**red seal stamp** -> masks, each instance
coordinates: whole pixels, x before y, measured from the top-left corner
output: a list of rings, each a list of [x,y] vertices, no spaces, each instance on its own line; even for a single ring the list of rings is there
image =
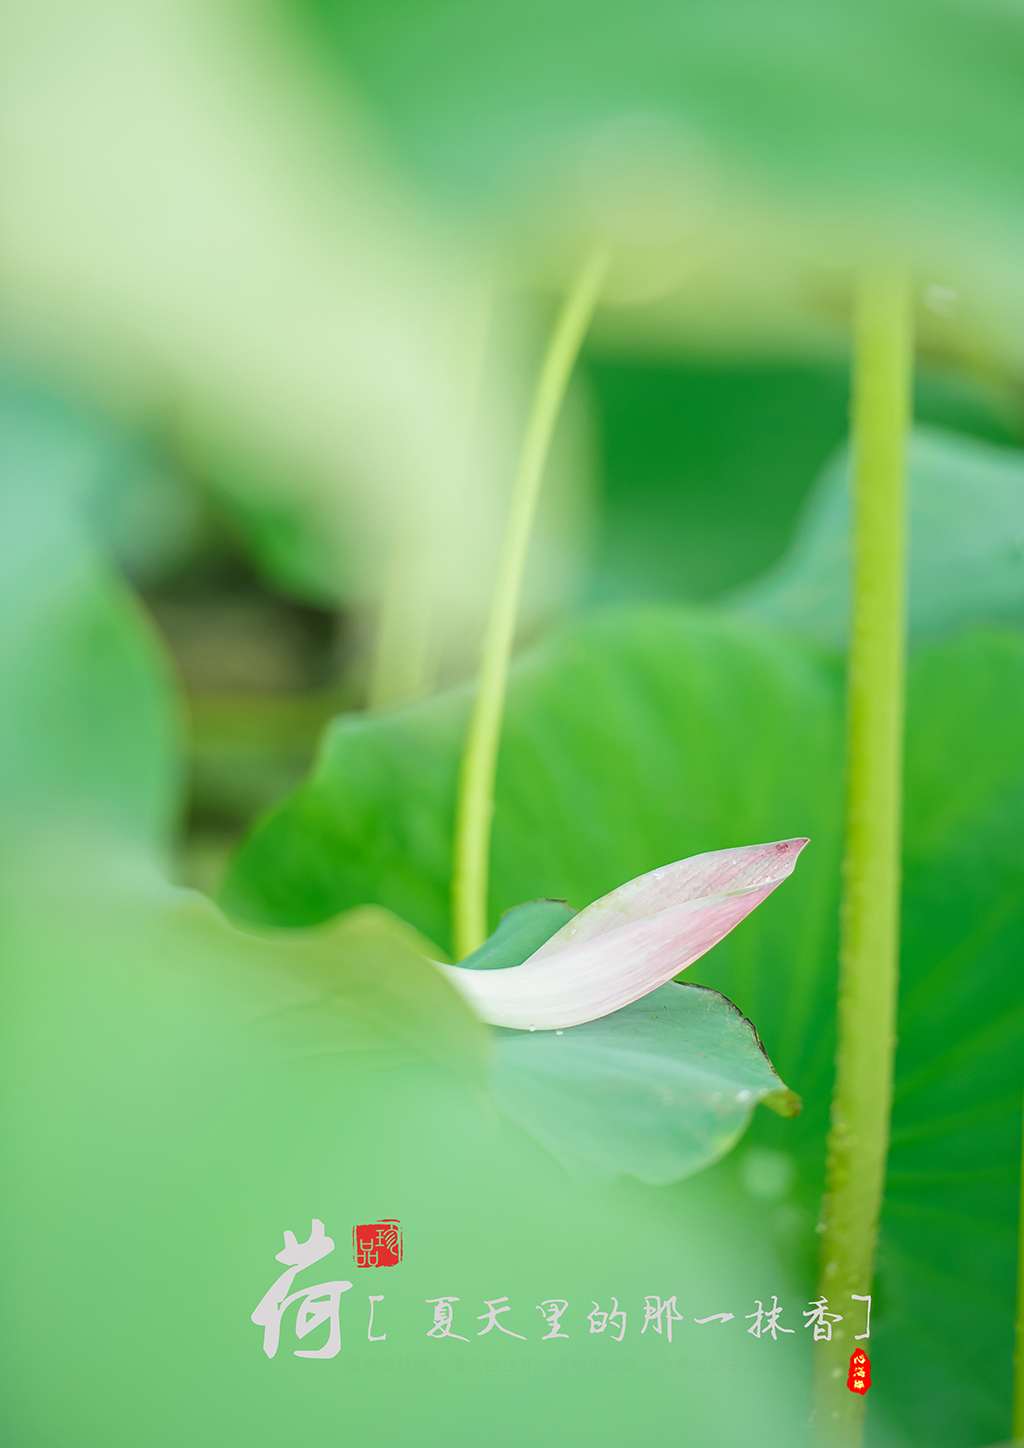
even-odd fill
[[[353,1231],[354,1260],[357,1267],[379,1267],[398,1264],[403,1258],[403,1245],[401,1227],[399,1219],[381,1219],[374,1223],[354,1226]]]
[[[863,1350],[858,1349],[851,1356],[847,1384],[848,1389],[854,1393],[865,1394],[871,1385],[871,1368],[870,1361]]]

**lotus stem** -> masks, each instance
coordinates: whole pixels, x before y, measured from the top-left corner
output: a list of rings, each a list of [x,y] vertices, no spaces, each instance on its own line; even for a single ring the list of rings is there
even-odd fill
[[[1024,1441],[1024,1149],[1022,1152],[1021,1188],[1018,1233],[1018,1264],[1014,1364],[1014,1380],[1012,1414],[1012,1438],[1014,1442]]]
[[[906,629],[906,447],[912,376],[912,328],[908,278],[896,268],[872,267],[860,275],[856,303],[852,390],[853,492],[853,583],[847,693],[846,799],[835,1086],[828,1143],[819,1293],[843,1319],[833,1325],[831,1340],[815,1343],[814,1420],[818,1442],[830,1448],[859,1448],[863,1441],[865,1399],[847,1387],[850,1354],[871,1342],[855,1340],[865,1327],[864,1304],[854,1298],[870,1295],[890,1130],[899,954]]]
[[[460,772],[456,813],[452,885],[453,944],[457,960],[476,950],[486,940],[489,864],[496,770],[509,667],[519,608],[524,570],[545,466],[566,390],[600,294],[609,261],[608,251],[603,248],[590,253],[565,299],[547,345],[527,423],[503,541],[494,596],[484,640],[479,681]]]

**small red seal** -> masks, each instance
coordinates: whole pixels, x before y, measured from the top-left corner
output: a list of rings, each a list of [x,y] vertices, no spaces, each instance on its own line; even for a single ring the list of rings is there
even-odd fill
[[[403,1243],[400,1221],[396,1219],[381,1219],[374,1223],[353,1226],[354,1261],[357,1267],[378,1267],[399,1264],[403,1255]]]
[[[871,1385],[871,1364],[864,1350],[858,1349],[851,1355],[847,1386],[850,1391],[861,1394],[865,1394]]]

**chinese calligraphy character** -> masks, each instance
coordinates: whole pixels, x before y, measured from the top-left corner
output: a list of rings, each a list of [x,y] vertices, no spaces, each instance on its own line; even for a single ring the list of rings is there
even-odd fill
[[[867,1303],[866,1316],[866,1329],[864,1333],[855,1335],[855,1340],[863,1340],[870,1337],[870,1326],[871,1296],[867,1295],[851,1294],[851,1299]]]
[[[813,1326],[813,1340],[831,1341],[832,1333],[832,1324],[843,1320],[841,1315],[835,1314],[827,1311],[828,1304],[826,1298],[822,1297],[810,1304],[810,1310],[804,1311],[803,1315],[808,1319],[804,1324],[805,1328]]]
[[[441,1298],[427,1300],[428,1305],[434,1305],[434,1325],[426,1334],[431,1337],[451,1337],[468,1342],[468,1338],[452,1333],[453,1309],[452,1304],[459,1301],[459,1297],[439,1297]]]
[[[327,1343],[318,1350],[295,1350],[295,1355],[310,1358],[332,1358],[340,1352],[340,1295],[352,1287],[352,1282],[342,1281],[325,1282],[290,1292],[296,1275],[334,1250],[334,1241],[324,1235],[323,1222],[313,1219],[309,1239],[299,1244],[291,1230],[284,1233],[285,1247],[275,1258],[288,1268],[269,1289],[251,1315],[251,1320],[264,1328],[263,1350],[272,1359],[277,1352],[284,1313],[291,1304],[302,1299],[296,1315],[296,1335],[301,1340],[324,1322],[330,1320]]]
[[[682,1315],[678,1313],[676,1305],[676,1295],[662,1301],[658,1296],[649,1296],[645,1298],[645,1317],[641,1332],[642,1336],[646,1332],[648,1325],[652,1326],[661,1335],[664,1325],[668,1341],[672,1342],[672,1321],[683,1321]]]
[[[511,1310],[509,1306],[502,1306],[498,1304],[508,1304],[508,1298],[506,1296],[490,1301],[484,1300],[489,1313],[478,1315],[478,1320],[484,1320],[485,1316],[487,1320],[486,1327],[479,1332],[477,1336],[486,1334],[496,1327],[500,1331],[523,1340],[527,1340],[522,1335],[515,1333],[504,1327],[497,1320],[500,1315]]]
[[[374,1304],[383,1300],[383,1295],[369,1295],[369,1303],[370,1305],[367,1335],[368,1340],[372,1342],[381,1341],[385,1341],[387,1336],[386,1332],[379,1335],[373,1335],[374,1313]]]
[[[697,1324],[705,1324],[712,1321],[719,1321],[724,1324],[726,1322],[734,1319],[734,1314],[730,1313],[717,1313],[709,1316],[703,1319],[693,1319]]]
[[[610,1323],[615,1324],[618,1319],[620,1326],[620,1332],[612,1339],[618,1342],[622,1341],[625,1333],[626,1325],[626,1312],[620,1309],[617,1298],[613,1298],[613,1309],[611,1313],[603,1312],[596,1301],[593,1301],[593,1310],[588,1316],[591,1334],[599,1334],[604,1332]]]
[[[766,1334],[770,1333],[773,1339],[777,1341],[777,1332],[794,1333],[794,1329],[789,1329],[778,1326],[778,1319],[783,1309],[779,1308],[777,1302],[777,1297],[773,1295],[772,1300],[772,1308],[765,1312],[761,1300],[756,1300],[756,1311],[745,1316],[756,1319],[747,1332],[760,1338],[762,1333]]]
[[[360,1268],[396,1265],[402,1260],[403,1250],[401,1227],[398,1219],[381,1219],[374,1223],[353,1226],[353,1247],[356,1266]]]
[[[541,1340],[548,1340],[552,1338],[568,1338],[568,1334],[560,1331],[560,1320],[567,1308],[568,1304],[567,1300],[546,1300],[544,1303],[537,1305],[537,1310],[541,1311],[550,1329]]]

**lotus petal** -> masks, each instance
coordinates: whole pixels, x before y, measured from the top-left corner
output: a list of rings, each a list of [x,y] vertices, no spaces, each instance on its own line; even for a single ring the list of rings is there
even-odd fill
[[[522,964],[497,970],[477,970],[445,965],[443,971],[486,1023],[517,1029],[564,1029],[609,1015],[665,984],[724,937],[790,874],[807,839],[796,839],[711,852],[666,865],[624,884],[579,913]]]

